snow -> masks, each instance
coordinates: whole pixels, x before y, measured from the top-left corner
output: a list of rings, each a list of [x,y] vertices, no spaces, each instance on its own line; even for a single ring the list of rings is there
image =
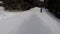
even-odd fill
[[[41,0],[39,1],[43,1],[45,0]]]
[[[56,20],[56,18],[49,15],[48,12],[47,13],[45,9],[44,8],[42,13],[41,13],[39,8],[36,7],[31,9],[31,10],[26,11],[22,12],[8,12],[3,10],[3,7],[0,7],[0,34],[60,34],[60,24],[59,26],[60,22],[59,23],[57,18]]]

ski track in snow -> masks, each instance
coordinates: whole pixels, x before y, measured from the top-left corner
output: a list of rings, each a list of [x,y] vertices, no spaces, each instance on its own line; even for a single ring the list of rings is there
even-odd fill
[[[4,12],[3,8],[1,6],[0,11],[0,34],[60,34],[60,26],[59,24],[58,26],[59,22],[53,18],[48,14],[47,15],[46,11],[43,10],[42,14],[41,12],[40,14],[40,9],[38,8],[37,7],[27,11],[21,12]]]

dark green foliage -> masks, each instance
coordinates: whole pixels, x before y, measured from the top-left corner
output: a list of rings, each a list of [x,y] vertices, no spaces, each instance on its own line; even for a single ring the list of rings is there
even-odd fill
[[[20,10],[25,11],[35,7],[41,7],[43,5],[40,3],[43,3],[38,0],[3,0],[3,6],[5,9],[6,10]]]
[[[45,7],[49,10],[49,12],[53,13],[56,17],[60,18],[60,0],[48,0],[48,2],[47,2]]]

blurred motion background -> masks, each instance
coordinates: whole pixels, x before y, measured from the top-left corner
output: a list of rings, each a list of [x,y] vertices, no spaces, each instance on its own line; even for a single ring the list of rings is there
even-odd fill
[[[45,0],[39,0],[42,1],[42,4],[45,6],[42,7],[42,13],[40,12],[41,10],[40,11],[41,8],[36,8],[38,7],[33,8],[30,10],[22,12],[4,12],[3,7],[3,0],[0,0],[0,34],[60,34],[60,20],[57,16],[56,18],[54,14],[55,14],[57,13],[50,12],[47,7],[48,4],[46,3],[49,1]],[[57,10],[57,12],[58,12],[58,11]],[[60,16],[60,13],[59,14]]]

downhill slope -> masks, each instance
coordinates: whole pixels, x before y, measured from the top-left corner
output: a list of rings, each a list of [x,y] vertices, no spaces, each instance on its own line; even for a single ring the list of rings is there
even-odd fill
[[[0,34],[60,34],[60,25],[57,23],[60,23],[56,20],[54,20],[56,19],[52,17],[44,10],[42,11],[44,12],[40,13],[40,9],[38,8],[37,7],[27,11],[21,12],[4,12],[3,7],[0,7]]]

